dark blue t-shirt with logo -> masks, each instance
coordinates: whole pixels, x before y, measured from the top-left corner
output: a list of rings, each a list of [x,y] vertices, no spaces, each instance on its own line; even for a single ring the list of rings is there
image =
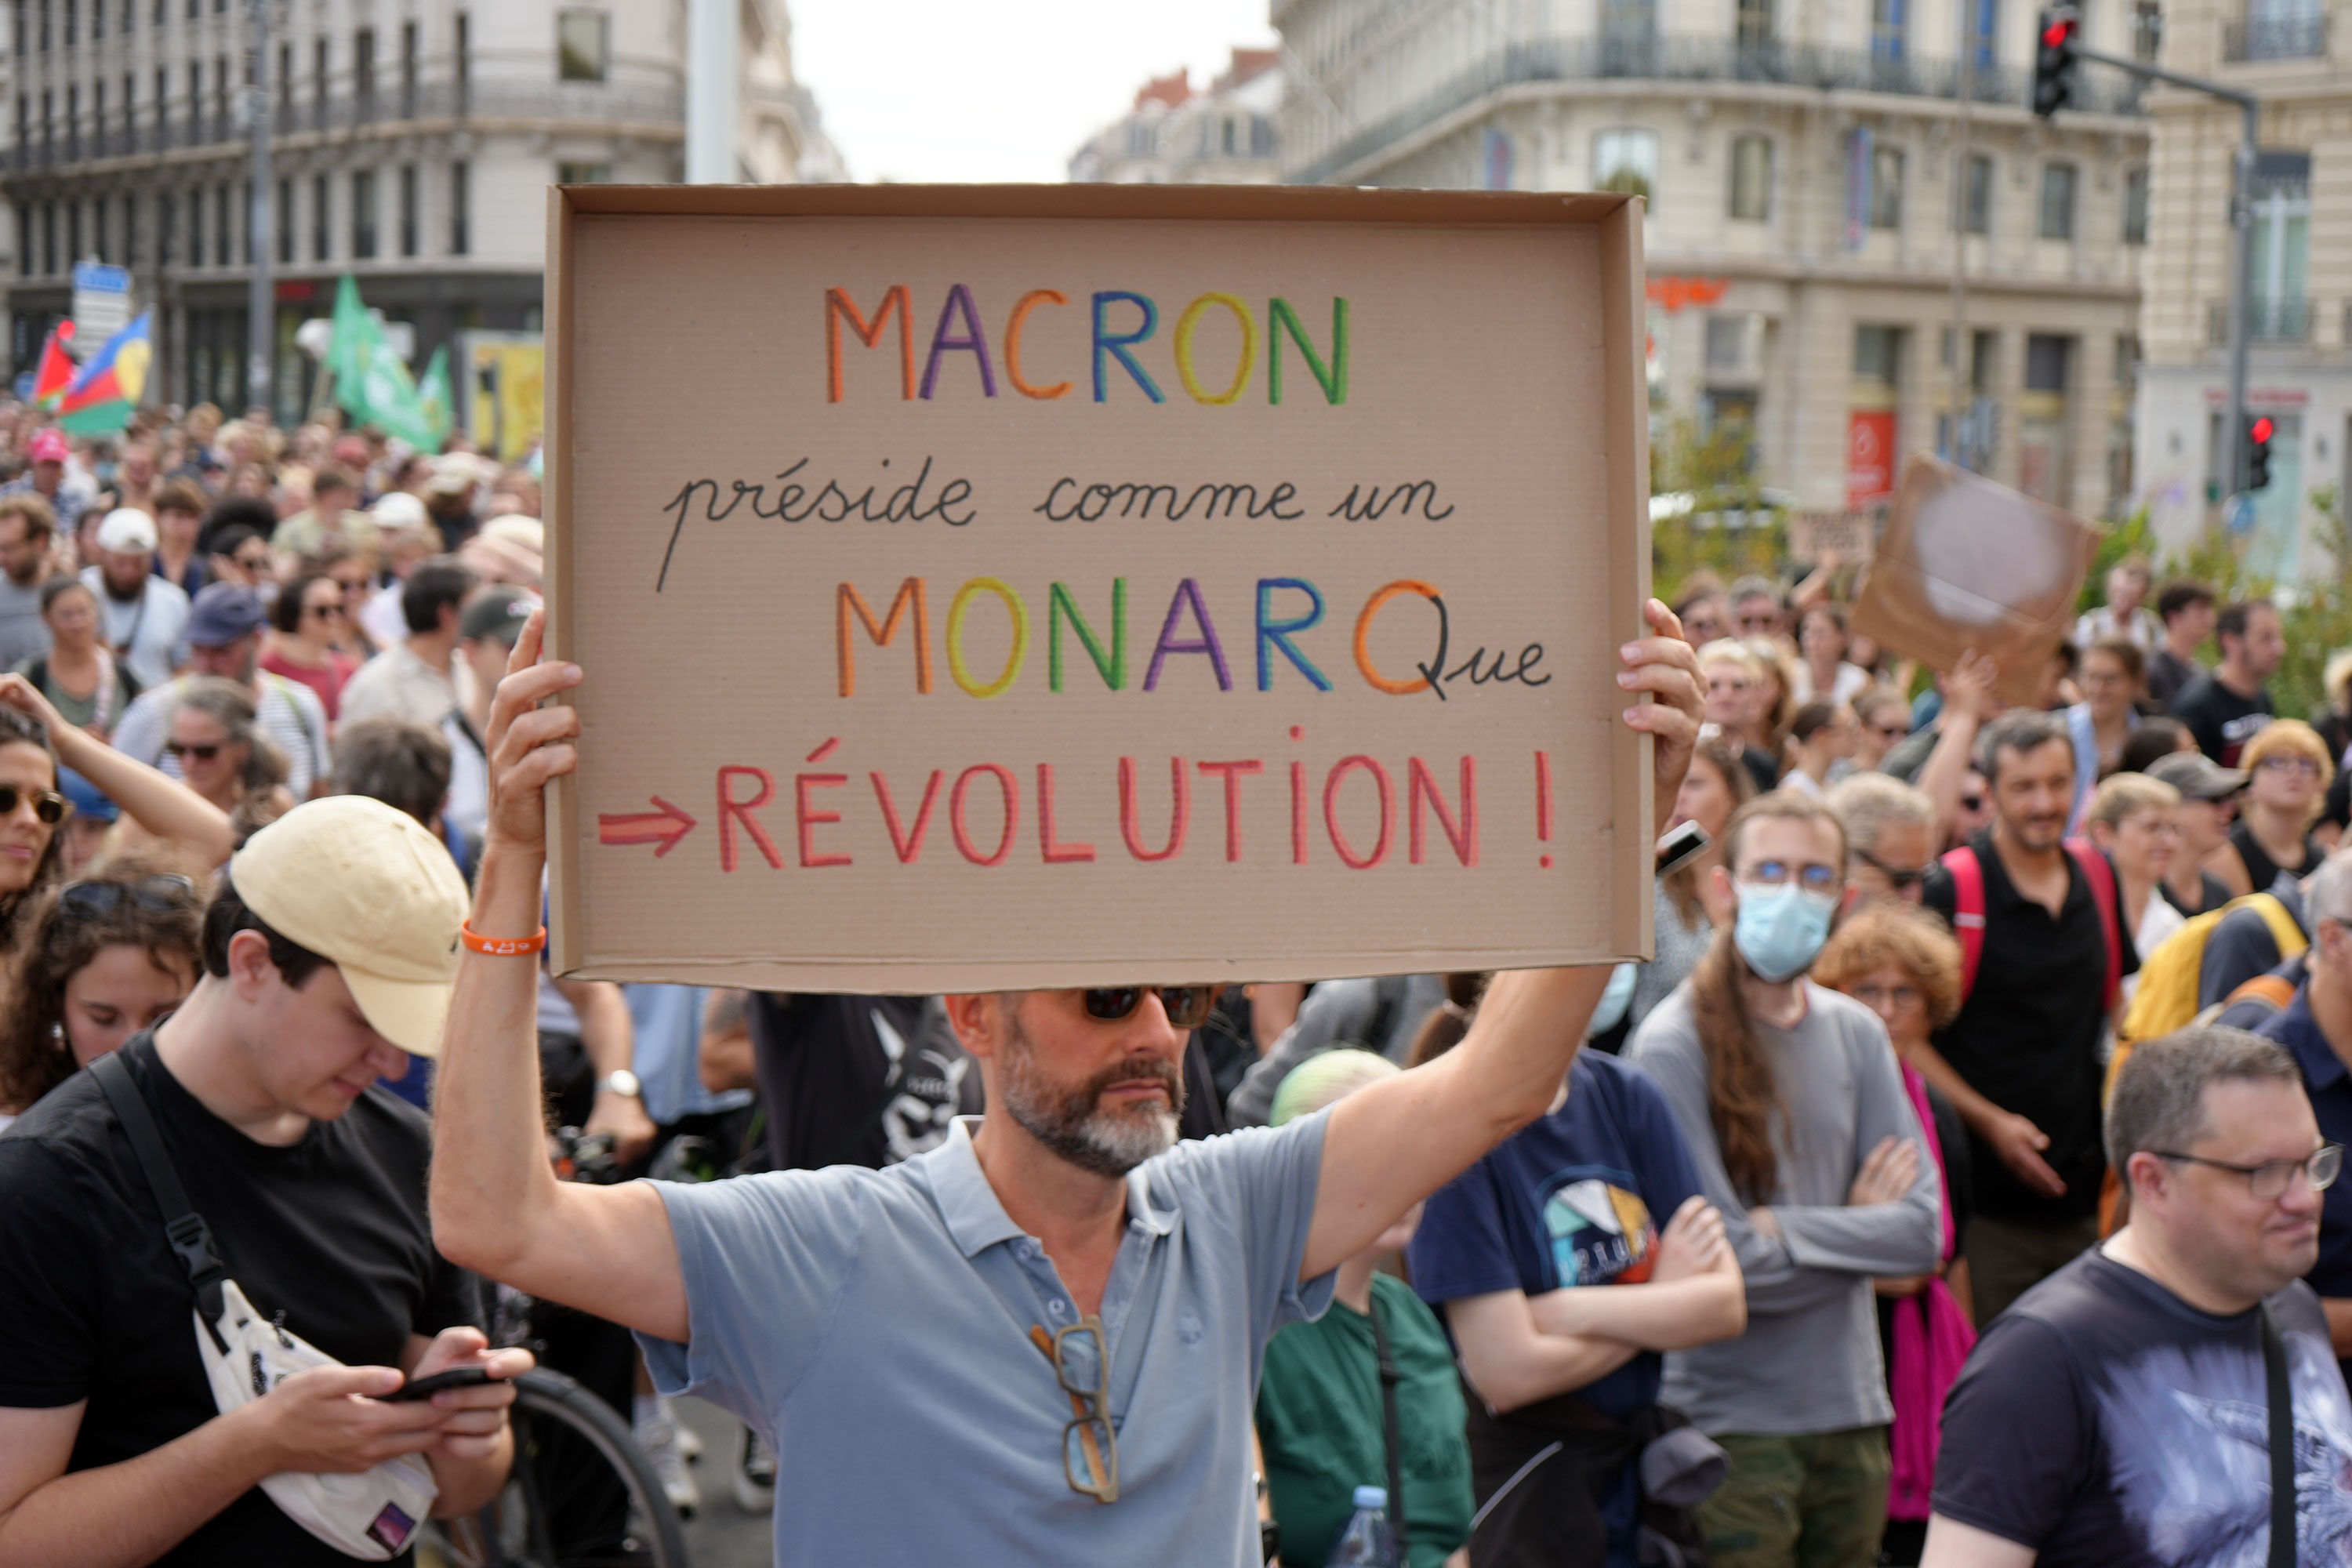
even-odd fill
[[[1431,1198],[1409,1255],[1414,1288],[1432,1304],[1517,1289],[1533,1298],[1551,1289],[1644,1282],[1654,1264],[1659,1230],[1684,1202],[1702,1190],[1692,1159],[1660,1091],[1635,1068],[1590,1048],[1576,1057],[1565,1105],[1513,1135]],[[1657,1402],[1663,1356],[1645,1352],[1577,1394],[1594,1407],[1620,1420]]]

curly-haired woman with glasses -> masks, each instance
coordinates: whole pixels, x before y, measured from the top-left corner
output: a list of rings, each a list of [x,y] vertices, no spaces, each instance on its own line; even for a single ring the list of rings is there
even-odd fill
[[[20,922],[20,942],[8,974],[5,1004],[0,1007],[0,1127],[78,1070],[173,1010],[192,988],[197,976],[204,891],[169,854],[149,851],[119,858],[103,871],[44,891],[30,901]]]

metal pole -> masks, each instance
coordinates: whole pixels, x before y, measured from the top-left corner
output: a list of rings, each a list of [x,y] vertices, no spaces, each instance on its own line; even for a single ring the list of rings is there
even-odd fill
[[[1975,73],[1970,22],[1970,10],[1983,0],[1958,0],[1959,51],[1958,127],[1952,165],[1953,272],[1951,296],[1952,313],[1949,409],[1950,451],[1956,467],[1975,469],[1969,381],[1970,357],[1967,329],[1968,187]]]
[[[271,136],[268,62],[269,0],[249,0],[252,62],[248,103],[251,121],[248,332],[247,406],[267,409],[274,419],[274,309]]]
[[[2243,125],[2235,158],[2231,221],[2233,229],[2228,335],[2231,415],[2227,447],[2230,457],[2226,494],[2243,492],[2250,477],[2249,412],[2247,402],[2251,323],[2250,318],[2253,228],[2252,206],[2259,125],[2259,108],[2250,100],[2242,105]]]
[[[687,182],[696,184],[734,184],[740,178],[736,150],[737,106],[738,0],[688,0],[688,29],[687,87]]]

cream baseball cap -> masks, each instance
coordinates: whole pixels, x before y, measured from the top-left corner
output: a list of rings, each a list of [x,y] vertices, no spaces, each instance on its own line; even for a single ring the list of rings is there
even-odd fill
[[[343,795],[304,803],[255,834],[230,862],[229,878],[245,906],[277,932],[335,963],[366,1020],[381,1035],[414,1056],[438,1056],[469,893],[446,847],[409,816],[370,797]]]

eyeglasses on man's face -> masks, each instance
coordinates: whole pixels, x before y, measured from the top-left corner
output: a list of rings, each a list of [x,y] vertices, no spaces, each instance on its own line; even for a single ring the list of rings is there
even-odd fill
[[[2286,1193],[2295,1173],[2301,1173],[2313,1192],[2323,1192],[2331,1187],[2341,1171],[2343,1145],[2326,1142],[2304,1159],[2273,1161],[2254,1164],[2242,1164],[2188,1153],[2155,1150],[2147,1151],[2164,1160],[2195,1164],[2243,1176],[2252,1195],[2259,1200],[2275,1200]]]
[[[1923,883],[1932,868],[1932,864],[1912,868],[1901,868],[1890,865],[1868,852],[1857,848],[1852,851],[1853,858],[1878,873],[1899,893]]]
[[[1181,1029],[1196,1029],[1207,1021],[1213,1007],[1216,992],[1213,986],[1198,985],[1191,986],[1143,986],[1088,988],[1078,993],[1087,1016],[1100,1022],[1120,1022],[1129,1017],[1138,1010],[1146,995],[1156,992],[1171,1026]]]

